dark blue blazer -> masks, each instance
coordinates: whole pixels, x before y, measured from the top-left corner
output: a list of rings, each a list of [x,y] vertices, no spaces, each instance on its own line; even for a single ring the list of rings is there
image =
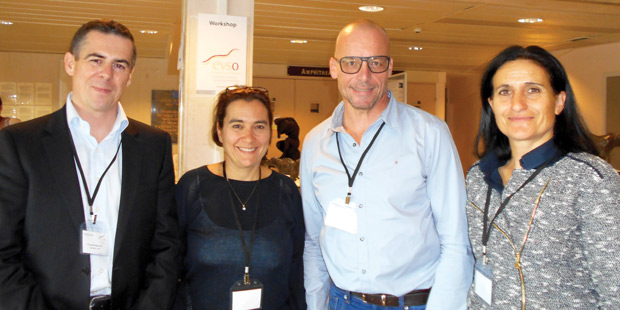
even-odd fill
[[[74,162],[65,106],[54,113],[0,130],[0,309],[88,309],[90,286],[90,256],[80,254],[80,225],[85,221],[80,188]],[[129,118],[129,125],[122,134],[122,185],[117,230],[115,240],[112,282],[112,309],[166,309],[170,307],[177,283],[179,241],[176,208],[174,200],[174,174],[171,155],[171,140],[167,133]]]

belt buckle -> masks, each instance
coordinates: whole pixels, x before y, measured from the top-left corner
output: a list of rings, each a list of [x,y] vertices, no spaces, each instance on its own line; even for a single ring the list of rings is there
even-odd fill
[[[387,304],[387,296],[385,294],[381,294],[380,296],[381,300],[381,304],[382,306],[386,306]],[[364,303],[368,303],[368,301],[366,299],[366,294],[364,293],[362,293],[362,300]]]
[[[109,309],[109,305],[107,308],[105,302],[110,300],[110,296],[108,295],[100,295],[96,296],[92,296],[89,303],[89,310],[105,310]]]

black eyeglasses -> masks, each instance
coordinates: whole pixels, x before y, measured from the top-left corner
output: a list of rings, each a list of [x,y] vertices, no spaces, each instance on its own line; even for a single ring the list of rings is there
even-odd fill
[[[374,56],[364,57],[350,56],[346,56],[339,59],[333,58],[338,61],[342,72],[348,74],[354,74],[359,72],[361,68],[363,62],[366,61],[369,69],[372,73],[381,73],[385,72],[389,69],[390,57],[386,56]]]
[[[243,90],[248,90],[255,91],[263,93],[265,94],[268,99],[269,97],[269,93],[267,89],[263,87],[256,87],[241,85],[233,85],[235,86],[230,86],[225,88],[225,93]]]

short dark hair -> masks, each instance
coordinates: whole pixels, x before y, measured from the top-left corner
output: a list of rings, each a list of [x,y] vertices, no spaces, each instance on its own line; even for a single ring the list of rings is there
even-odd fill
[[[133,36],[127,27],[113,20],[101,19],[90,21],[82,25],[75,34],[72,40],[69,51],[77,58],[79,58],[79,53],[83,42],[87,34],[92,31],[97,31],[106,34],[114,34],[129,39],[132,43],[132,56],[131,67],[133,68],[135,65],[137,54],[136,48]]]
[[[566,101],[563,111],[555,117],[555,122],[553,130],[555,144],[563,153],[574,152],[585,152],[598,155],[598,150],[578,110],[575,97],[570,83],[564,68],[554,56],[544,49],[538,46],[530,46],[524,47],[515,45],[507,48],[498,54],[487,67],[482,78],[480,91],[482,106],[480,124],[475,143],[475,155],[480,158],[492,151],[501,160],[508,160],[511,156],[511,151],[508,139],[498,128],[491,106],[488,102],[488,98],[492,97],[494,91],[493,84],[493,78],[496,73],[505,63],[520,59],[533,61],[545,70],[555,95],[563,91],[566,93]]]
[[[267,91],[259,88],[240,86],[238,87],[230,87],[219,93],[215,107],[212,128],[212,139],[215,144],[219,146],[223,146],[218,136],[217,130],[221,129],[226,115],[227,108],[233,101],[242,100],[249,102],[253,100],[257,100],[263,104],[267,110],[269,123],[268,124],[270,129],[273,122],[273,112],[271,106],[271,101]]]

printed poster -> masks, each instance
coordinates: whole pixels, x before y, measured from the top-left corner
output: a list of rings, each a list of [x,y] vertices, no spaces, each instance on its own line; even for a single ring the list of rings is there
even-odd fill
[[[197,92],[216,93],[232,85],[246,85],[247,53],[247,17],[206,14],[198,14],[197,45],[197,54],[196,86]]]

